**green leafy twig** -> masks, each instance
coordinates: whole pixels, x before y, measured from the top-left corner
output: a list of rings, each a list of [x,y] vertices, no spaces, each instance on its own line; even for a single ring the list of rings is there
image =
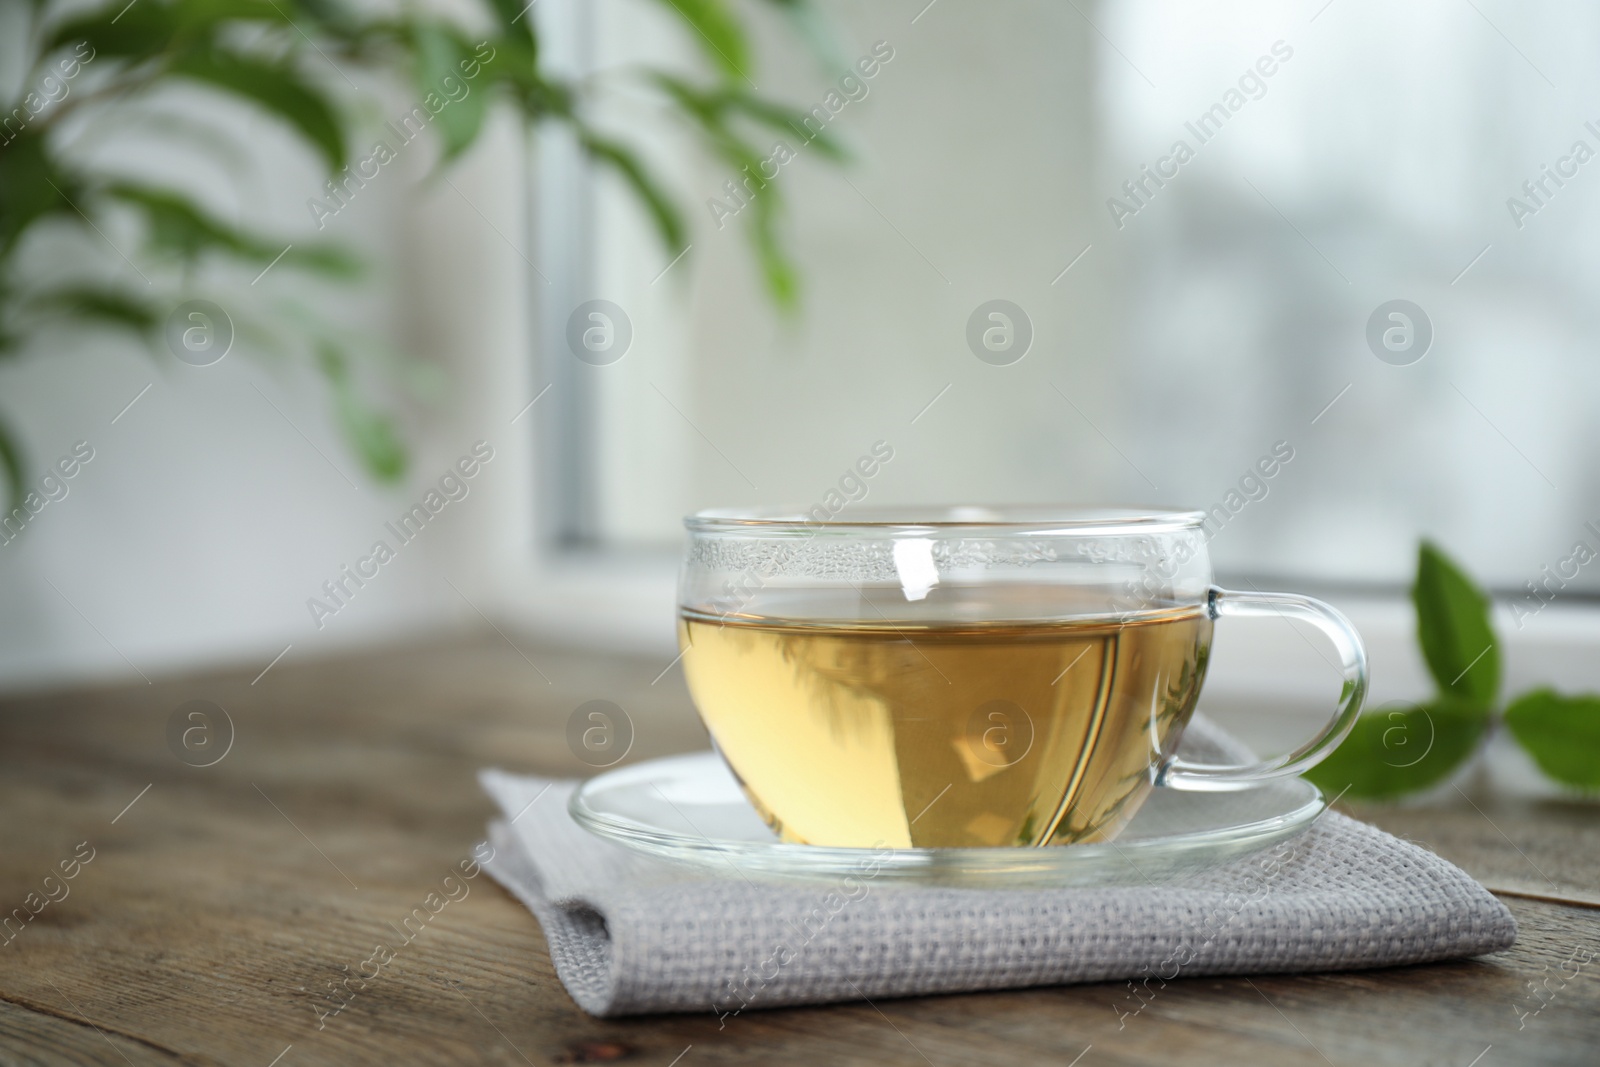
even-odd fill
[[[542,63],[537,32],[525,0],[476,0],[492,29],[471,35],[455,23],[402,6],[398,14],[337,0],[106,0],[86,8],[70,0],[34,0],[24,50],[23,97],[0,110],[27,119],[0,132],[0,357],[20,353],[33,333],[59,325],[120,328],[154,348],[162,313],[185,294],[156,290],[146,276],[122,289],[103,277],[58,279],[50,290],[31,286],[25,238],[45,224],[77,227],[93,238],[109,215],[132,216],[147,255],[183,266],[187,278],[201,261],[266,262],[348,278],[355,272],[351,257],[334,248],[287,240],[223,224],[183,190],[112,179],[82,162],[107,126],[92,120],[115,111],[122,127],[166,85],[178,83],[248,105],[276,119],[315,154],[336,184],[348,180],[357,129],[350,119],[346,70],[401,75],[424,102],[447,95],[449,106],[428,104],[444,167],[477,141],[492,100],[510,101],[530,126],[549,121],[569,127],[597,164],[615,171],[646,208],[671,258],[685,249],[689,234],[677,203],[632,146],[602,132],[587,117],[605,79],[563,80]],[[738,168],[760,158],[755,135],[788,117],[782,106],[753,94],[751,51],[742,15],[730,0],[662,0],[704,55],[703,83],[653,81],[669,108],[686,117],[706,151]],[[300,339],[330,388],[341,427],[373,477],[392,481],[405,471],[405,451],[389,417],[360,400],[343,345],[329,333],[312,331]],[[795,273],[776,224],[784,201],[770,188],[750,215],[747,231],[775,304],[789,310],[796,302]],[[827,42],[808,0],[768,0],[821,56]],[[0,419],[0,473],[17,505],[25,461],[17,438]],[[68,138],[62,135],[62,117],[89,109],[92,117]]]
[[[1343,791],[1358,799],[1387,800],[1422,790],[1446,780],[1480,751],[1484,740],[1500,722],[1547,776],[1567,786],[1586,791],[1600,790],[1600,695],[1565,696],[1545,687],[1518,696],[1497,716],[1497,701],[1501,680],[1501,652],[1491,621],[1491,602],[1464,571],[1433,544],[1425,541],[1421,546],[1412,597],[1416,609],[1418,643],[1438,693],[1432,701],[1365,713],[1343,745],[1306,776],[1326,790]]]

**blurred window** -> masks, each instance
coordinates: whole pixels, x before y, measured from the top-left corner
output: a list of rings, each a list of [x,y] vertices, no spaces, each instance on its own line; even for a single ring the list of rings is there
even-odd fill
[[[1599,364],[1592,356],[1600,262],[1600,109],[1600,9],[1570,1],[1528,7],[1495,0],[1376,6],[1354,2],[1169,4],[1148,0],[1042,3],[828,6],[841,59],[891,54],[829,120],[855,161],[841,170],[801,150],[774,180],[805,285],[802,313],[787,322],[767,300],[724,183],[736,179],[698,158],[640,102],[618,104],[617,123],[648,134],[695,226],[690,252],[674,264],[618,189],[579,181],[586,198],[545,207],[581,229],[584,271],[546,303],[545,367],[573,390],[553,430],[558,536],[615,548],[677,545],[681,514],[705,506],[821,501],[881,441],[894,457],[845,496],[873,501],[1179,503],[1213,510],[1214,552],[1223,573],[1393,587],[1408,581],[1419,536],[1436,537],[1483,581],[1510,593],[1558,572],[1567,592],[1600,589],[1600,562],[1576,562],[1579,543],[1600,559]],[[838,87],[777,25],[761,27],[759,87],[809,110]],[[593,6],[592,61],[619,64],[664,47],[637,2],[608,0]],[[578,362],[566,347],[572,311],[596,298],[624,309],[632,339],[624,358],[603,367]],[[1027,333],[1027,354],[1009,365],[978,350],[993,325]],[[982,307],[1000,299],[1020,309],[1021,321],[988,318]]]

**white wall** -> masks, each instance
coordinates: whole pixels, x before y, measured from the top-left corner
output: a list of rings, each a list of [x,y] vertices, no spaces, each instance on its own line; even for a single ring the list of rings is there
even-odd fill
[[[208,278],[225,306],[283,324],[276,299],[300,299],[372,339],[410,349],[432,365],[433,394],[408,406],[413,460],[405,485],[381,487],[365,474],[334,426],[327,392],[307,361],[267,357],[242,337],[222,362],[200,369],[118,338],[54,334],[0,370],[0,409],[26,444],[31,482],[79,439],[93,447],[94,457],[0,554],[0,685],[11,690],[79,678],[133,678],[205,664],[230,663],[254,678],[287,645],[296,659],[410,632],[482,622],[467,599],[498,615],[498,571],[521,556],[531,522],[530,417],[510,425],[527,389],[531,323],[525,250],[530,247],[523,131],[503,114],[468,158],[440,181],[422,184],[430,149],[414,148],[372,182],[320,235],[356,245],[374,265],[372,284],[347,295],[330,286],[295,281],[278,268],[254,288],[244,279]],[[256,150],[258,165],[242,188],[209,179],[202,189],[220,212],[239,219],[243,202],[295,242],[317,238],[305,201],[318,192],[314,169],[266,118],[234,115],[239,142]],[[496,457],[412,544],[403,547],[385,529],[479,439],[490,441]],[[383,538],[399,553],[336,614],[316,626],[306,601]],[[103,268],[132,275],[102,243],[91,248]],[[272,302],[261,291],[277,283]]]

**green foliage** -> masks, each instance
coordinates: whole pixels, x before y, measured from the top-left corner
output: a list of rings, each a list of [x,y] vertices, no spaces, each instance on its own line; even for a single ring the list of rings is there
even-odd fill
[[[1420,546],[1416,579],[1411,593],[1417,611],[1418,639],[1425,661],[1441,693],[1486,710],[1493,702],[1498,692],[1500,677],[1499,651],[1490,620],[1490,601],[1454,563],[1429,541]]]
[[[343,353],[332,341],[324,341],[319,346],[319,366],[332,388],[338,424],[347,441],[369,470],[381,478],[394,479],[403,475],[407,462],[407,453],[392,418],[365,403],[359,391],[355,388]]]
[[[668,248],[681,250],[686,242],[683,220],[670,200],[631,151],[620,143],[586,130],[580,137],[582,145],[590,155],[608,164],[619,173],[645,204]]]
[[[347,166],[356,129],[353,72],[400,81],[429,110],[444,167],[476,143],[494,100],[509,102],[529,124],[552,122],[569,127],[596,163],[615,172],[643,204],[670,258],[686,248],[687,228],[677,203],[634,147],[596,129],[587,117],[608,79],[565,80],[541,65],[534,14],[525,0],[469,0],[460,23],[418,13],[411,5],[373,7],[342,0],[93,0],[35,0],[30,8],[19,99],[3,103],[8,116],[48,74],[70,82],[70,93],[24,110],[28,121],[0,131],[0,356],[17,353],[39,329],[96,325],[121,330],[152,346],[160,335],[161,315],[184,298],[193,267],[223,262],[313,272],[331,280],[355,280],[361,265],[345,250],[224,222],[183,189],[145,183],[94,169],[91,137],[66,150],[60,133],[63,116],[85,112],[117,122],[169,85],[181,84],[267,114],[307,148],[333,178]],[[748,35],[730,0],[661,0],[705,57],[705,83],[647,69],[641,76],[697,132],[705,149],[733,171],[758,162],[757,135],[790,130],[798,113],[754,93]],[[300,338],[330,389],[339,425],[372,476],[391,481],[404,473],[405,451],[394,419],[362,400],[342,344],[308,325]],[[87,240],[107,242],[112,218],[130,219],[139,235],[137,279],[125,279],[125,289],[99,276],[36,283],[24,241],[37,227],[76,227]],[[748,216],[750,241],[776,305],[795,306],[797,281],[778,227],[783,199],[769,187]],[[785,15],[820,56],[828,51],[810,0],[765,0]],[[23,450],[0,422],[0,468],[14,501],[22,486]],[[145,131],[187,125],[190,139],[227,142],[223,132],[204,122],[150,112]],[[240,322],[240,336],[255,338],[274,332],[260,323]],[[833,142],[816,137],[819,156],[843,158]],[[486,35],[463,28],[488,24]]]
[[[7,479],[13,488],[13,497],[20,497],[19,488],[24,483],[20,455],[12,439],[8,434],[0,433],[0,465],[3,465]],[[15,499],[12,504],[13,509],[20,501]]]
[[[1429,703],[1362,714],[1350,736],[1335,752],[1305,775],[1330,795],[1346,790],[1351,797],[1373,800],[1390,799],[1431,786],[1444,779],[1475,751],[1491,720],[1487,709],[1451,703]]]
[[[1500,650],[1490,621],[1491,602],[1464,571],[1432,543],[1421,544],[1412,596],[1417,610],[1418,644],[1439,692],[1432,702],[1364,713],[1344,743],[1306,776],[1326,791],[1368,800],[1389,800],[1433,786],[1447,779],[1475,754],[1495,722],[1495,705],[1500,683]],[[1581,790],[1600,790],[1600,695],[1563,696],[1546,687],[1521,695],[1505,709],[1503,718],[1510,733],[1550,778]]]
[[[46,149],[44,137],[25,127],[15,138],[0,148],[0,266],[6,265],[22,235],[31,225],[52,213],[63,214],[71,210],[71,194],[76,188],[74,181],[60,170]]]
[[[301,268],[336,277],[353,277],[360,273],[361,263],[346,251],[331,245],[295,243],[285,252],[285,244],[222,223],[181,194],[126,181],[112,182],[95,191],[99,195],[139,209],[146,221],[146,244],[156,256],[169,256],[191,265],[209,253],[221,254],[252,263],[267,264],[282,256],[284,261]]]
[[[346,165],[345,132],[333,104],[289,66],[281,63],[263,62],[221,47],[181,55],[169,68],[172,75],[196,80],[248,100],[287,123],[322,155],[330,171],[338,171]]]
[[[746,80],[750,74],[747,45],[742,27],[723,0],[661,0],[681,17],[698,33],[698,41],[707,59],[722,70],[730,80]]]
[[[1600,695],[1563,696],[1548,687],[1524,694],[1505,710],[1505,722],[1510,732],[1548,777],[1583,790],[1600,790]]]
[[[415,75],[419,92],[425,97],[430,93],[450,99],[446,86],[467,84],[461,80],[462,65],[473,51],[466,39],[441,23],[422,22],[415,28],[414,37],[417,59]],[[475,141],[486,117],[489,94],[470,90],[458,100],[454,100],[436,116],[443,142],[443,159],[447,162],[458,156]]]
[[[792,307],[798,299],[798,280],[778,234],[780,202],[769,194],[767,183],[761,181],[763,157],[737,131],[747,122],[796,139],[831,161],[843,162],[847,155],[825,130],[810,132],[803,123],[808,113],[764,100],[737,83],[701,88],[673,75],[656,73],[651,80],[687,114],[693,116],[716,149],[734,170],[753,176],[761,192],[753,201],[749,225],[752,244],[770,292],[780,307]]]
[[[108,326],[152,335],[158,323],[158,310],[129,291],[87,284],[70,286],[45,291],[36,296],[34,308],[48,312],[61,312],[80,321],[93,320]]]

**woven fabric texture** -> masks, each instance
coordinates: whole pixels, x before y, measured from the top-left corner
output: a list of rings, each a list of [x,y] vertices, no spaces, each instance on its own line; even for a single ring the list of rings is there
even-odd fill
[[[731,870],[724,876],[656,860],[594,837],[571,820],[565,805],[576,783],[485,770],[480,781],[506,815],[489,826],[495,857],[484,867],[531,910],[543,928],[553,963],[568,992],[583,1010],[602,1017],[678,1010],[723,1014],[794,1004],[1123,979],[1154,989],[1180,975],[1332,970],[1421,962],[1501,951],[1516,940],[1516,924],[1505,906],[1462,871],[1431,853],[1336,812],[1325,812],[1304,835],[1169,886],[995,890],[874,884],[870,873],[836,883],[747,881]],[[1183,753],[1193,758],[1232,762],[1242,751],[1228,737],[1197,718],[1184,737]]]

